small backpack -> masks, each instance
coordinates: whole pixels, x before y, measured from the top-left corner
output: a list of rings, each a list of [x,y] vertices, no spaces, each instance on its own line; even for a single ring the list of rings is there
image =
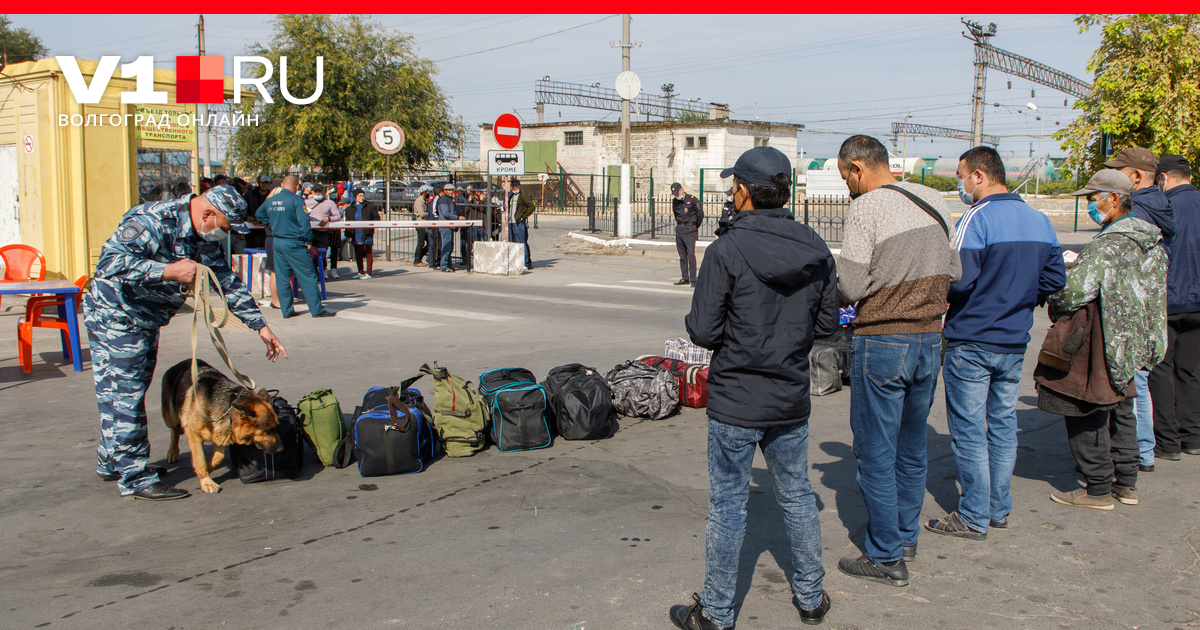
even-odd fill
[[[449,457],[464,457],[473,455],[485,447],[487,425],[489,417],[488,408],[481,395],[472,383],[440,366],[435,361],[432,368],[428,364],[422,365],[417,375],[407,380],[400,387],[406,390],[426,373],[433,377],[435,398],[432,410],[432,420],[435,432]]]
[[[548,402],[544,387],[537,383],[533,374],[527,369],[509,367],[484,372],[479,379],[479,390],[488,404],[491,421],[491,438],[501,453],[545,448],[551,446],[552,438],[546,416]]]
[[[660,420],[674,413],[679,405],[678,381],[670,372],[635,359],[616,366],[604,377],[612,392],[614,408],[622,415]]]
[[[345,467],[349,462],[347,455],[348,444],[346,428],[343,421],[339,402],[330,389],[318,389],[304,396],[299,403],[299,410],[305,439],[324,466],[340,468]]]

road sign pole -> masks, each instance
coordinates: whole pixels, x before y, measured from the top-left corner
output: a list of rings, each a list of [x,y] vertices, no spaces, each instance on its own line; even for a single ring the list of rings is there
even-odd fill
[[[385,186],[386,190],[385,195],[385,216],[390,217],[391,206],[390,202],[391,180],[391,168],[390,164],[391,158],[391,154],[385,155]],[[387,244],[386,249],[386,261],[391,262],[392,241],[390,228],[385,228],[385,240]]]
[[[492,203],[491,174],[486,175],[485,192],[486,221],[484,228],[485,233],[484,238],[485,241],[490,241],[492,220]]]

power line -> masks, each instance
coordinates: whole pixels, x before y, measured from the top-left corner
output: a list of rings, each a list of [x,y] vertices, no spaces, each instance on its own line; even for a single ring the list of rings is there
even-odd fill
[[[506,48],[518,45],[530,43],[544,38],[585,27],[600,23],[617,16],[619,14],[612,14],[600,19],[538,36],[528,39],[482,50],[449,57],[433,61],[436,63],[463,58]]]

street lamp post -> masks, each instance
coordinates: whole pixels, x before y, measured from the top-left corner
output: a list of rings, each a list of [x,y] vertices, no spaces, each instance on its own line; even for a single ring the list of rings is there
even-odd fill
[[[1042,154],[1042,145],[1044,133],[1044,118],[1040,113],[1036,104],[1031,102],[1026,105],[1031,110],[1039,113],[1036,118],[1039,122],[1038,164],[1040,168],[1041,162],[1046,159]],[[1040,187],[1040,173],[1036,173],[1035,188],[1035,196],[1039,195]]]

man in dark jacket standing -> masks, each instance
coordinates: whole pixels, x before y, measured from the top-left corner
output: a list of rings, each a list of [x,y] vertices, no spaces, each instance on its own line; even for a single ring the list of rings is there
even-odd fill
[[[830,336],[838,326],[837,279],[834,259],[824,241],[808,226],[795,222],[785,207],[791,191],[791,165],[786,155],[772,147],[757,147],[744,153],[721,177],[734,176],[734,203],[739,212],[731,219],[728,232],[708,248],[685,324],[693,343],[714,351],[709,378],[708,464],[710,479],[710,507],[707,528],[705,586],[692,605],[672,607],[669,615],[677,627],[691,630],[733,627],[739,558],[746,528],[746,509],[751,468],[757,446],[761,448],[775,484],[775,495],[785,515],[785,527],[791,542],[793,566],[790,582],[802,623],[819,624],[832,604],[823,589],[820,527],[815,497],[808,480],[809,353],[815,336]]]
[[[1151,370],[1148,380],[1153,402],[1154,453],[1158,458],[1173,461],[1181,459],[1181,452],[1200,456],[1200,192],[1192,184],[1191,166],[1187,159],[1178,155],[1163,155],[1159,162],[1157,178],[1171,207],[1176,225],[1176,234],[1167,248],[1170,259],[1167,280],[1168,343],[1164,360]],[[1139,416],[1139,442],[1142,437],[1141,420]]]
[[[1148,149],[1140,147],[1133,147],[1120,150],[1111,160],[1104,163],[1107,168],[1119,170],[1129,177],[1133,185],[1134,192],[1132,197],[1133,215],[1156,226],[1161,230],[1164,244],[1169,246],[1176,233],[1176,223],[1171,206],[1163,193],[1155,184],[1155,176],[1159,161],[1156,155]]]
[[[679,256],[682,279],[675,285],[696,285],[697,267],[695,252],[698,229],[704,218],[700,200],[694,196],[683,191],[680,183],[671,183],[671,190],[673,197],[672,205],[676,224],[676,243]]]

